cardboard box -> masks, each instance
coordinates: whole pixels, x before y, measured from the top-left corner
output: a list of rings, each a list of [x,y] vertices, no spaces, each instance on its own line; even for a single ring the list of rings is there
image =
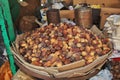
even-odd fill
[[[75,5],[80,3],[84,3],[85,2],[89,4],[96,4],[103,5],[104,3],[104,7],[116,7],[120,8],[120,0],[73,0],[73,4]]]
[[[81,3],[85,3],[87,1],[83,0],[73,0],[73,5],[80,4]]]
[[[111,15],[114,14],[120,14],[120,8],[101,8],[101,15],[100,13],[101,17],[100,29],[103,29],[104,27],[105,21],[106,23],[106,18]]]
[[[74,10],[60,10],[60,18],[67,18],[73,20],[74,18]]]

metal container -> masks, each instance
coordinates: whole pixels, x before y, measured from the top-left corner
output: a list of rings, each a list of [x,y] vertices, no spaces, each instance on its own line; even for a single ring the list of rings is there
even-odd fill
[[[58,9],[51,9],[46,12],[47,15],[47,19],[49,25],[51,23],[55,24],[59,24],[60,22],[60,14]]]
[[[60,2],[63,0],[50,0],[51,3],[55,3]]]
[[[82,8],[75,9],[75,21],[77,25],[82,26],[86,28],[91,28],[92,24],[92,9],[86,6],[84,7],[80,7]]]

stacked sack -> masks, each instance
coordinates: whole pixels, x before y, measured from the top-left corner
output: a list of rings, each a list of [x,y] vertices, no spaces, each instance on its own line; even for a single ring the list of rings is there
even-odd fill
[[[108,17],[107,20],[107,21],[104,26],[104,32],[108,33],[107,34],[111,39],[114,45],[114,49],[116,50],[120,50],[120,15],[112,15]]]

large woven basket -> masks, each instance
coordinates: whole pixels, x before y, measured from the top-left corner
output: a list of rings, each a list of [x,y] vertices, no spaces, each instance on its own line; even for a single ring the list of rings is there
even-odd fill
[[[106,54],[93,61],[93,62],[85,66],[81,66],[84,64],[83,63],[84,60],[77,61],[66,65],[64,65],[61,67],[45,67],[37,66],[30,64],[24,60],[22,56],[19,53],[18,46],[17,42],[18,43],[21,38],[22,40],[23,35],[24,34],[17,36],[16,40],[13,44],[11,48],[11,50],[13,53],[15,60],[16,64],[20,67],[21,70],[32,76],[43,79],[48,80],[84,80],[88,79],[98,73],[101,69],[101,68],[105,63],[112,52],[112,47],[111,47],[111,51],[110,51]],[[110,45],[111,46],[111,42]]]

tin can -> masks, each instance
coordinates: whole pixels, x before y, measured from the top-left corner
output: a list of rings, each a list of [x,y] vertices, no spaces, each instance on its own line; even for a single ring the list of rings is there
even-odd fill
[[[51,9],[46,12],[47,15],[47,19],[49,25],[51,23],[55,24],[59,24],[60,22],[60,14],[58,9]]]
[[[81,26],[87,28],[91,28],[92,24],[92,9],[88,7],[80,7],[82,8],[75,9],[75,21],[78,26]]]

